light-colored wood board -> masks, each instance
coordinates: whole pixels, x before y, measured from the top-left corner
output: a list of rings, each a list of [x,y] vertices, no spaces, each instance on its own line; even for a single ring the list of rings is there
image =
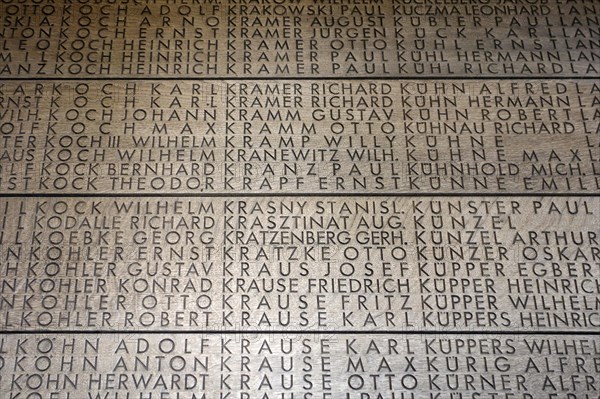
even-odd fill
[[[421,76],[425,77],[570,76],[596,77],[599,73],[599,7],[595,1],[461,2],[364,1],[348,2],[303,0],[291,2],[241,2],[232,1],[180,2],[26,2],[6,1],[0,4],[3,25],[0,29],[0,75],[6,77],[204,77],[360,77],[377,76],[392,77]]]
[[[246,331],[250,329],[392,331],[443,330],[542,331],[546,330],[595,331],[598,327],[600,260],[600,200],[596,197],[543,197],[351,198],[325,197],[313,198],[51,198],[9,199],[1,202],[1,276],[2,330],[75,329],[80,330],[153,329]]]

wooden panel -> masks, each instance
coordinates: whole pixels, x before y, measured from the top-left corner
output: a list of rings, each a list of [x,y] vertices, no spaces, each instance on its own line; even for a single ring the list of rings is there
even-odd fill
[[[90,81],[7,82],[1,85],[0,119],[1,149],[0,192],[78,193],[89,192],[285,193],[290,192],[353,193],[385,193],[476,192],[494,193],[569,192],[591,193],[600,189],[600,87],[595,80],[563,81],[504,81],[492,80],[460,82],[404,81],[260,81]]]
[[[81,330],[147,329],[158,330],[305,330],[332,331],[490,329],[497,331],[547,330],[596,331],[600,325],[600,217],[600,200],[596,197],[564,198],[525,197],[371,198],[187,198],[176,199],[140,198],[52,198],[2,201],[0,217],[2,224],[1,300],[2,330],[76,329]]]
[[[267,337],[254,335],[150,334],[105,334],[104,335],[66,334],[59,338],[36,333],[28,337],[0,336],[4,368],[9,370],[0,382],[0,391],[8,399],[38,392],[36,387],[47,386],[45,391],[58,397],[77,397],[84,391],[91,398],[132,395],[147,397],[163,391],[162,397],[183,399],[225,397],[255,398],[290,397],[317,398],[339,398],[340,392],[346,392],[345,398],[401,397],[418,399],[453,398],[461,396],[539,398],[567,397],[576,395],[596,396],[596,377],[589,374],[593,370],[598,370],[597,357],[600,352],[600,341],[597,336],[532,336],[525,334],[501,336],[483,335],[473,338],[450,334],[434,337],[424,337],[412,334],[363,336],[293,335],[272,334]]]
[[[0,6],[3,25],[0,31],[0,75],[7,77],[92,77],[96,76],[219,77],[254,77],[419,76],[472,77],[515,76],[597,76],[599,72],[598,4],[592,1],[462,2],[418,3],[407,1],[316,2],[301,0],[292,2],[199,2],[175,1],[166,3],[146,2],[80,2],[56,3],[4,1]]]

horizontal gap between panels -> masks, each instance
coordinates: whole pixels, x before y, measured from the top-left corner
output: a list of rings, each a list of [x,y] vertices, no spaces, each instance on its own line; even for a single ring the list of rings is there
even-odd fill
[[[518,197],[600,197],[600,193],[516,193],[512,192],[500,193],[468,193],[463,192],[451,193],[383,193],[379,192],[373,193],[317,193],[313,192],[305,193],[294,192],[286,193],[231,193],[227,192],[213,193],[109,193],[104,192],[100,193],[0,193],[0,198],[112,198],[125,197],[162,198],[160,197],[177,198],[187,197],[194,198],[203,198],[226,197],[235,198],[268,197],[409,197]]]
[[[153,335],[162,334],[195,334],[218,335],[230,334],[235,335],[239,334],[244,335],[269,335],[273,334],[282,335],[393,335],[573,335],[600,336],[600,332],[592,331],[566,331],[562,330],[532,331],[465,330],[376,330],[372,331],[360,330],[248,330],[241,331],[237,330],[141,330],[127,329],[129,330],[24,330],[2,331],[0,334],[7,335],[61,334],[81,334],[98,335],[119,334],[124,335],[133,334],[138,335],[149,334]]]
[[[306,80],[310,81],[321,80],[340,80],[344,81],[365,80],[478,80],[588,80],[596,80],[596,77],[580,76],[503,76],[493,77],[471,76],[426,76],[418,75],[396,76],[327,76],[293,77],[288,76],[282,77],[274,76],[256,77],[236,76],[202,77],[204,76],[184,77],[173,76],[165,77],[131,76],[119,76],[115,77],[103,76],[91,77],[93,76],[77,77],[73,76],[63,77],[59,76],[53,77],[25,76],[17,77],[4,77],[0,75],[0,81],[91,81],[95,80],[102,81],[167,81],[171,80],[182,81],[257,81],[261,80],[270,81],[283,81]]]

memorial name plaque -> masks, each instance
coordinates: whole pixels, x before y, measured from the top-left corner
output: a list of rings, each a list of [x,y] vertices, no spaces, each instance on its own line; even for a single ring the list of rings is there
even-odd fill
[[[0,399],[600,399],[600,2],[593,0],[0,0]]]
[[[0,75],[15,77],[92,77],[96,76],[217,77],[289,77],[406,76],[492,77],[497,76],[590,76],[599,74],[599,6],[594,0],[468,1],[419,2],[409,0],[321,1],[178,1],[42,2],[24,2],[7,0],[2,3],[1,55]]]
[[[386,398],[445,399],[465,397],[542,399],[581,397],[597,398],[600,348],[599,337],[531,335],[523,334],[502,336],[482,335],[471,338],[448,333],[444,338],[410,334],[344,335],[295,335],[279,334],[261,335],[145,334],[127,334],[82,335],[65,333],[58,338],[54,335],[32,334],[26,338],[13,336],[0,338],[4,367],[14,371],[10,378],[0,380],[0,393],[9,398],[32,397],[42,389],[52,398],[84,397],[80,392],[87,392],[86,398],[152,397],[185,399],[210,398]]]
[[[447,82],[403,80],[369,81],[365,80],[312,82],[293,80],[284,82],[260,81],[78,81],[8,82],[0,85],[0,127],[2,143],[0,189],[5,192],[132,192],[271,193],[300,192],[341,193],[520,192],[591,192],[600,190],[600,83],[596,81],[509,81],[488,80]]]
[[[600,201],[597,197],[563,197],[555,199],[527,197],[361,198],[196,199],[183,197],[179,199],[33,199],[4,201],[1,205],[3,257],[0,299],[4,330],[76,329],[89,330],[138,329],[225,330],[270,329],[334,331],[338,329],[363,331],[384,329],[395,331],[465,329],[489,329],[507,331],[553,330],[562,329],[592,331],[600,328],[600,236],[597,223]],[[7,214],[17,215],[18,222],[9,224]]]

